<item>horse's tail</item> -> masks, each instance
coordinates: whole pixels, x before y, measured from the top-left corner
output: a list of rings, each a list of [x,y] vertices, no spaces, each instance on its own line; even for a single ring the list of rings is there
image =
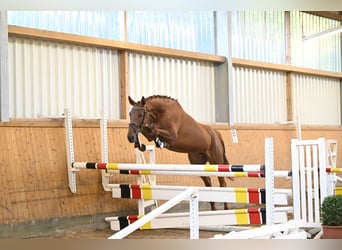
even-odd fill
[[[226,153],[224,141],[220,132],[215,129],[215,132],[218,137],[220,142],[222,146],[223,154],[223,164],[224,164],[228,165],[229,163],[229,162],[226,156]]]

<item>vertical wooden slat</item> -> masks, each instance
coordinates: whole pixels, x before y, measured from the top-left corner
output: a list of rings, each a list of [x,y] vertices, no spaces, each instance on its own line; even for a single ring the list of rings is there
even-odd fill
[[[290,121],[294,121],[295,119],[293,116],[293,93],[292,89],[293,83],[293,76],[292,72],[287,72],[286,77],[286,96],[287,116],[287,120]],[[292,64],[291,59],[291,26],[290,13],[289,11],[285,11],[285,54],[286,56],[285,61],[287,65],[291,65]]]
[[[128,71],[129,73],[128,53],[127,51],[122,51],[124,52],[120,52],[120,61],[119,65],[120,73],[120,118],[122,119],[126,119],[129,117],[127,116],[128,110],[128,104],[127,97],[129,93],[129,76]]]
[[[122,37],[123,35],[122,39],[123,41],[127,41],[127,12],[125,11],[123,11],[123,32]]]
[[[286,56],[285,61],[287,65],[291,65],[291,26],[290,13],[289,11],[285,11],[285,54]]]
[[[290,121],[294,121],[295,119],[294,115],[293,114],[293,73],[289,72],[286,75],[286,97],[287,115],[287,120]]]

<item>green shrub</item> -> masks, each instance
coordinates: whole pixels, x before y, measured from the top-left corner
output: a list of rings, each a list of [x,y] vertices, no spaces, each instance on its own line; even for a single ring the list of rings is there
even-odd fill
[[[342,224],[342,195],[331,195],[333,196],[329,196],[325,197],[321,206],[321,221],[323,225],[330,226],[341,226]]]

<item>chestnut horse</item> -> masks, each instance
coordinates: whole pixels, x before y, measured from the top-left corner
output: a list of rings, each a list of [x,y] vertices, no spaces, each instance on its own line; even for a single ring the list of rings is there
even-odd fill
[[[135,147],[139,147],[142,152],[146,147],[140,143],[138,134],[141,133],[150,141],[154,140],[158,147],[164,147],[169,150],[188,154],[188,158],[191,164],[205,164],[208,162],[211,164],[229,164],[225,154],[225,146],[221,134],[210,126],[196,122],[190,115],[185,112],[177,100],[166,96],[155,95],[146,98],[142,97],[140,101],[136,102],[130,97],[128,97],[129,103],[133,106],[129,114],[130,120],[127,138],[130,143],[135,143]],[[211,183],[210,177],[201,176],[205,186],[210,187]],[[218,177],[220,187],[226,187],[226,182],[224,177]],[[216,210],[214,202],[211,202],[211,209]],[[228,209],[228,206],[225,202],[224,209]]]

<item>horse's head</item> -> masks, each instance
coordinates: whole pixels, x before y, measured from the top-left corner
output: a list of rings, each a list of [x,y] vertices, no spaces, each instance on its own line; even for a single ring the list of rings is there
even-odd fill
[[[127,137],[129,142],[131,143],[135,143],[135,146],[140,146],[140,144],[138,134],[142,132],[143,128],[146,126],[147,122],[147,112],[145,106],[144,108],[145,103],[145,99],[146,98],[142,97],[141,101],[135,102],[129,95],[128,98],[129,102],[132,106],[132,108],[129,114],[130,120],[128,132]]]

